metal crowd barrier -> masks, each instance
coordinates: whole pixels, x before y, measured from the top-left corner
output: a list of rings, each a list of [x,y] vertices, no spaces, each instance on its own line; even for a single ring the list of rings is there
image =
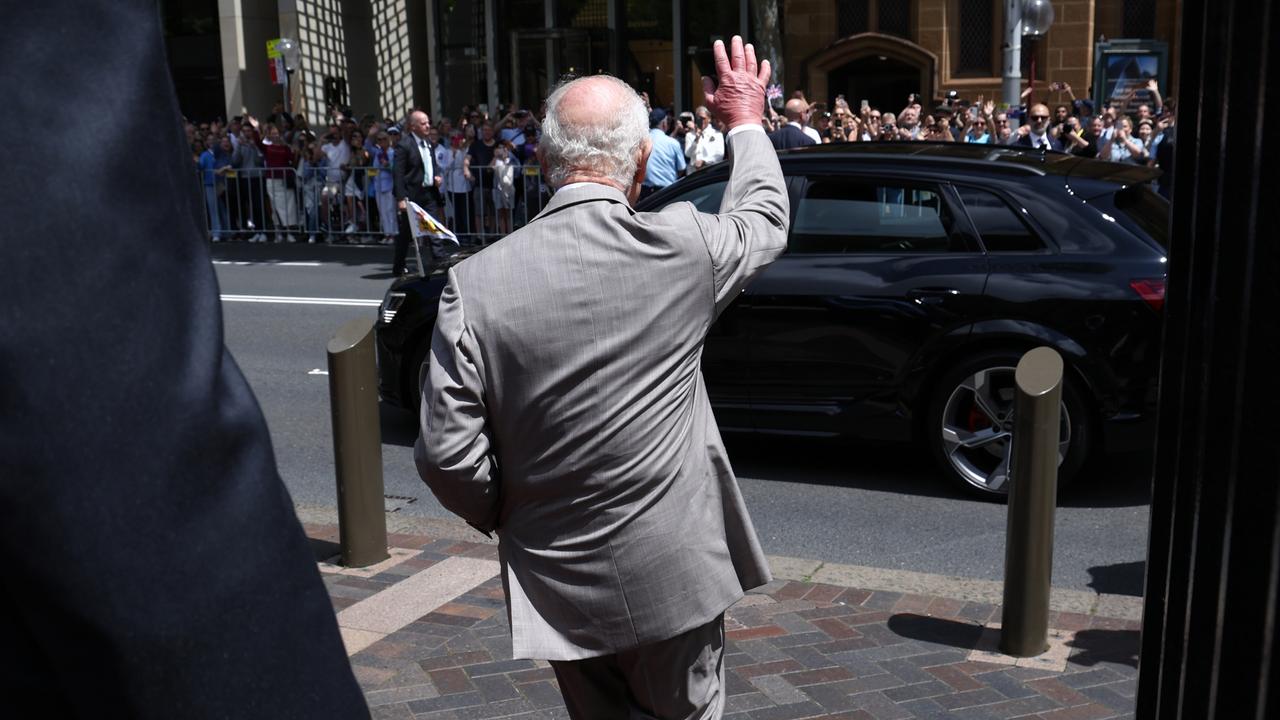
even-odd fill
[[[397,210],[392,191],[378,193],[379,183],[391,184],[389,169],[372,167],[328,168],[302,166],[295,168],[226,169],[215,172],[213,186],[205,185],[204,170],[195,170],[204,201],[206,230],[212,240],[372,244],[391,241],[399,230],[401,212]],[[509,168],[479,167],[470,169],[470,181],[465,177],[461,166],[446,165],[436,171],[445,179],[439,189],[440,205],[436,217],[457,235],[462,245],[483,245],[493,242],[536,217],[552,195],[538,167],[515,164]]]

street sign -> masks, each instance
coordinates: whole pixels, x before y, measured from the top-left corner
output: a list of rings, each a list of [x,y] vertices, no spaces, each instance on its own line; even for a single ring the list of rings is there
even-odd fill
[[[285,85],[287,82],[285,63],[282,50],[277,47],[281,40],[280,38],[267,40],[266,45],[269,70],[273,84],[278,85]]]

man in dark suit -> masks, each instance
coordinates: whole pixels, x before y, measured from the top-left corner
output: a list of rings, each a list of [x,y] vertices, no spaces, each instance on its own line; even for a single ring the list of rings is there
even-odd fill
[[[251,718],[368,718],[368,712],[348,662],[329,599],[275,464],[267,428],[253,394],[223,344],[221,308],[165,52],[157,2],[143,0],[87,4],[65,1],[13,4],[0,31],[0,92],[17,118],[59,117],[53,143],[14,145],[7,157],[14,171],[0,174],[0,196],[25,200],[7,205],[0,253],[0,378],[0,555],[7,561],[0,584],[0,703],[8,717]],[[53,193],[30,193],[29,175],[38,167]],[[149,150],[141,160],[134,145],[99,138],[148,138]],[[47,32],[55,32],[75,53],[50,51]],[[78,112],[65,112],[71,97]]]
[[[1042,104],[1036,104],[1031,107],[1027,116],[1029,123],[1018,128],[1018,137],[1010,144],[1014,146],[1029,147],[1045,150],[1063,152],[1063,146],[1059,139],[1048,132],[1050,115],[1048,107]]]
[[[769,134],[768,136],[775,149],[779,150],[816,144],[814,140],[804,132],[802,122],[804,116],[807,111],[807,105],[804,101],[797,98],[788,101],[784,108],[784,114],[787,120],[783,127]]]
[[[442,181],[442,169],[434,167],[434,148],[429,139],[430,125],[429,116],[424,112],[416,110],[410,113],[407,130],[395,148],[393,165],[394,191],[399,217],[399,232],[396,239],[393,274],[400,275],[404,273],[408,246],[412,238],[406,211],[407,201],[413,202],[439,220],[442,216],[438,189]],[[443,239],[433,237],[431,241],[431,256],[434,261],[447,256]]]

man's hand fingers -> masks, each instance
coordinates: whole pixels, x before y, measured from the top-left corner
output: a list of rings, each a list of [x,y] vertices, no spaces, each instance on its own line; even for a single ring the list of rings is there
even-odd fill
[[[741,36],[735,35],[731,38],[730,60],[731,70],[740,72],[744,70],[745,64],[744,48]]]
[[[716,88],[715,82],[709,76],[702,76],[702,85],[704,96],[704,104],[714,115],[715,109],[714,93]]]
[[[713,46],[713,54],[717,73],[721,78],[729,73],[731,69],[730,62],[726,52],[724,44],[722,40],[716,40]]]
[[[771,74],[771,65],[768,60],[764,60],[760,65],[757,75],[757,80],[761,86],[767,87]]]
[[[745,55],[745,72],[753,77],[757,75],[758,71],[758,64],[754,46],[749,43],[744,47]]]

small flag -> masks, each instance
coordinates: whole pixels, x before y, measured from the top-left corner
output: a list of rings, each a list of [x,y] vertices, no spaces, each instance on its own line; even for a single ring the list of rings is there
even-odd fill
[[[426,237],[433,237],[445,239],[459,245],[456,235],[417,204],[411,201],[407,201],[406,210],[408,216],[411,233],[413,238]]]

